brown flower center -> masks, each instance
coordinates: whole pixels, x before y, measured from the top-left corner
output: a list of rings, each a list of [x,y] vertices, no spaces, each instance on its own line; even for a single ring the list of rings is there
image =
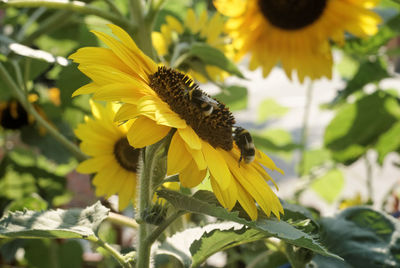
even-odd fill
[[[171,110],[178,114],[181,118],[185,120],[188,125],[192,127],[199,137],[209,143],[215,148],[219,147],[228,151],[232,149],[233,145],[232,130],[235,120],[233,116],[225,105],[218,102],[210,114],[206,114],[200,105],[196,104],[194,100],[189,98],[189,91],[193,89],[199,90],[198,86],[187,76],[175,70],[163,66],[158,68],[157,72],[149,76],[150,80],[150,85],[160,98],[170,106]],[[204,93],[204,95],[211,100],[216,101],[209,96]]]
[[[120,165],[122,167],[127,170],[132,172],[136,172],[137,170],[138,161],[140,150],[141,149],[136,149],[130,145],[126,137],[123,137],[116,142],[114,146],[114,154],[117,161]]]
[[[266,19],[273,25],[279,28],[287,30],[297,30],[307,26],[311,24],[317,20],[322,14],[327,4],[327,0],[259,0],[259,6],[261,11]]]

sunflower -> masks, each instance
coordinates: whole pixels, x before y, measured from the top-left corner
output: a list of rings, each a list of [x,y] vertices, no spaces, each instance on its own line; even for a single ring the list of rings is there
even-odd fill
[[[184,22],[182,23],[173,16],[167,15],[165,19],[167,22],[160,27],[160,32],[153,32],[152,37],[153,45],[159,55],[164,63],[179,69],[190,75],[199,82],[207,82],[208,78],[214,81],[223,81],[229,74],[216,66],[206,65],[204,71],[198,66],[202,66],[200,60],[194,56],[186,57],[185,55],[193,44],[198,43],[205,43],[212,47],[220,50],[229,58],[233,58],[233,47],[228,42],[227,36],[224,30],[224,21],[221,15],[217,12],[210,17],[205,9],[198,17],[192,9],[188,9]]]
[[[220,103],[210,115],[205,115],[200,107],[190,100],[187,95],[187,90],[197,88],[196,84],[187,76],[180,72],[163,66],[159,66],[144,54],[125,31],[114,25],[109,25],[117,39],[101,32],[93,31],[95,35],[105,43],[109,48],[88,47],[80,49],[69,57],[79,64],[79,69],[93,81],[75,91],[74,95],[93,93],[93,98],[108,101],[117,101],[123,103],[113,120],[125,122],[127,120],[132,123],[127,133],[128,142],[135,148],[141,148],[155,143],[164,138],[168,133],[173,132],[167,158],[167,175],[179,174],[180,184],[188,188],[196,187],[208,176],[214,193],[221,204],[230,211],[238,201],[252,220],[257,218],[257,208],[255,201],[268,216],[272,213],[279,218],[283,210],[279,200],[269,186],[268,181],[275,183],[263,167],[282,172],[269,157],[256,149],[255,160],[249,164],[242,162],[239,166],[240,150],[233,141],[232,130],[235,120],[226,106]],[[96,146],[92,144],[89,149]]]
[[[302,0],[298,1],[280,0],[214,0],[214,4],[218,11],[230,18],[225,25],[233,40],[233,46],[238,50],[234,60],[240,60],[247,52],[251,52],[249,67],[252,71],[261,65],[264,78],[268,75],[273,67],[279,62],[288,77],[292,78],[292,72],[296,69],[298,78],[302,83],[307,76],[314,80],[323,77],[332,78],[332,58],[330,40],[343,44],[345,31],[360,38],[375,34],[378,30],[377,25],[381,21],[379,16],[368,9],[376,5],[377,0]]]
[[[136,173],[138,160],[140,149],[136,149],[129,145],[127,138],[127,134],[130,123],[119,125],[113,121],[114,116],[117,110],[117,106],[110,103],[105,107],[98,103],[90,102],[92,113],[94,118],[85,117],[85,123],[79,124],[75,131],[76,136],[82,141],[80,145],[81,150],[91,158],[80,163],[76,171],[85,174],[97,173],[92,180],[93,184],[96,188],[96,195],[108,198],[116,193],[119,197],[119,211],[127,207],[130,201],[134,199],[136,188]]]

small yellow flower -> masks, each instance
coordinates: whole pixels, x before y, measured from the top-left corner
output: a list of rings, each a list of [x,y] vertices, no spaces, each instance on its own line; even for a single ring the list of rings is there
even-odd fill
[[[257,208],[255,201],[267,215],[274,214],[279,218],[283,210],[279,200],[267,182],[273,180],[264,168],[281,171],[269,157],[256,149],[255,160],[249,164],[243,163],[239,166],[240,151],[234,142],[232,128],[235,122],[233,117],[226,106],[220,103],[210,115],[205,115],[199,106],[192,102],[187,95],[187,90],[196,86],[192,80],[185,75],[175,70],[159,66],[140,51],[128,34],[120,28],[112,24],[110,27],[119,40],[101,32],[93,31],[109,48],[88,47],[80,49],[69,57],[79,64],[79,69],[93,81],[75,91],[74,95],[94,93],[92,98],[108,101],[117,101],[123,103],[116,115],[114,120],[123,122],[128,121],[132,124],[127,133],[128,142],[137,149],[156,143],[173,130],[173,135],[169,148],[167,160],[167,175],[179,174],[180,183],[185,187],[192,188],[201,183],[208,173],[213,191],[221,204],[230,211],[238,201],[252,219],[257,219]],[[87,146],[88,151],[93,146]]]
[[[344,35],[346,31],[358,37],[364,37],[375,34],[377,30],[377,25],[381,21],[379,16],[368,9],[374,7],[378,0],[305,0],[293,1],[283,0],[279,1],[273,0],[213,0],[218,11],[230,18],[226,24],[228,31],[233,39],[233,46],[237,49],[236,60],[241,59],[246,53],[251,52],[251,57],[249,67],[253,70],[261,66],[265,78],[279,61],[288,78],[292,78],[292,72],[296,70],[299,79],[302,83],[305,77],[316,79],[323,77],[331,78],[332,72],[332,59],[330,39],[342,45],[345,40]]]
[[[180,61],[179,57],[175,57],[176,53],[179,49],[183,53],[194,43],[205,43],[220,50],[229,58],[233,58],[233,47],[228,42],[227,36],[224,32],[224,21],[220,13],[215,13],[210,19],[205,9],[198,17],[192,9],[188,9],[184,23],[182,23],[174,17],[169,15],[166,16],[166,23],[160,27],[160,32],[153,32],[152,35],[153,44],[158,54],[162,59],[164,63],[181,70],[188,74],[198,81],[203,82],[207,82],[208,78],[196,69],[199,64],[199,60],[194,57],[185,58],[185,60]],[[223,81],[229,74],[216,66],[206,65],[205,70],[209,78],[215,81]]]
[[[118,125],[113,119],[118,108],[117,106],[110,103],[105,107],[92,101],[90,104],[92,109],[93,118],[85,117],[85,123],[80,124],[75,131],[76,136],[82,141],[80,145],[81,150],[91,158],[80,163],[77,169],[78,172],[86,174],[96,173],[92,181],[96,189],[96,195],[108,198],[116,193],[119,197],[119,211],[127,207],[130,201],[134,199],[136,188],[136,173],[138,160],[140,149],[136,149],[130,146],[127,139],[127,135],[129,124]]]

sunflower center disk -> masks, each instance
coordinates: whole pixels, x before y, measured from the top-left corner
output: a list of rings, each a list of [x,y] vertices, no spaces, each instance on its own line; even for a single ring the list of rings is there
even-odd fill
[[[178,114],[196,132],[199,137],[210,144],[215,148],[219,147],[228,151],[233,148],[232,128],[236,121],[228,108],[220,102],[210,115],[205,115],[199,106],[189,98],[189,91],[197,86],[189,77],[177,71],[163,66],[158,68],[157,72],[149,76],[150,80],[150,85],[160,98],[170,106],[171,110]],[[210,96],[206,95],[207,97],[211,98]]]
[[[117,161],[120,165],[120,166],[129,171],[135,172],[137,171],[137,167],[140,150],[141,149],[135,149],[134,147],[130,146],[128,141],[126,137],[123,137],[116,142],[114,146],[114,154]]]
[[[259,6],[261,11],[266,19],[273,25],[279,28],[286,30],[297,30],[307,26],[311,24],[317,20],[322,14],[326,6],[327,0],[259,0]]]

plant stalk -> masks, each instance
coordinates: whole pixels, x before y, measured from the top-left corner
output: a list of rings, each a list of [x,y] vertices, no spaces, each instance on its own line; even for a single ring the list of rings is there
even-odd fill
[[[109,252],[120,264],[123,268],[132,268],[132,266],[126,258],[122,255],[115,249],[110,245],[99,238],[98,239],[96,242],[97,245],[103,248]]]
[[[308,140],[307,142],[308,134],[308,130],[310,113],[312,100],[313,92],[313,81],[310,81],[307,87],[306,96],[306,103],[305,103],[303,119],[301,137],[300,146],[300,161],[299,176],[303,176],[304,175],[306,162],[305,156]]]
[[[119,214],[111,212],[109,212],[107,219],[109,221],[117,225],[123,226],[127,226],[136,229],[138,228],[138,225],[135,220],[126,216]]]
[[[21,89],[17,85],[4,67],[2,63],[0,63],[0,76],[5,82],[13,92],[15,96],[28,113],[30,113],[40,125],[44,127],[48,132],[51,135],[59,142],[64,146],[72,153],[74,154],[76,158],[80,161],[87,159],[87,156],[81,152],[81,151],[75,144],[70,141],[64,136],[53,126],[44,119],[36,110],[33,106],[27,99],[25,95]]]

